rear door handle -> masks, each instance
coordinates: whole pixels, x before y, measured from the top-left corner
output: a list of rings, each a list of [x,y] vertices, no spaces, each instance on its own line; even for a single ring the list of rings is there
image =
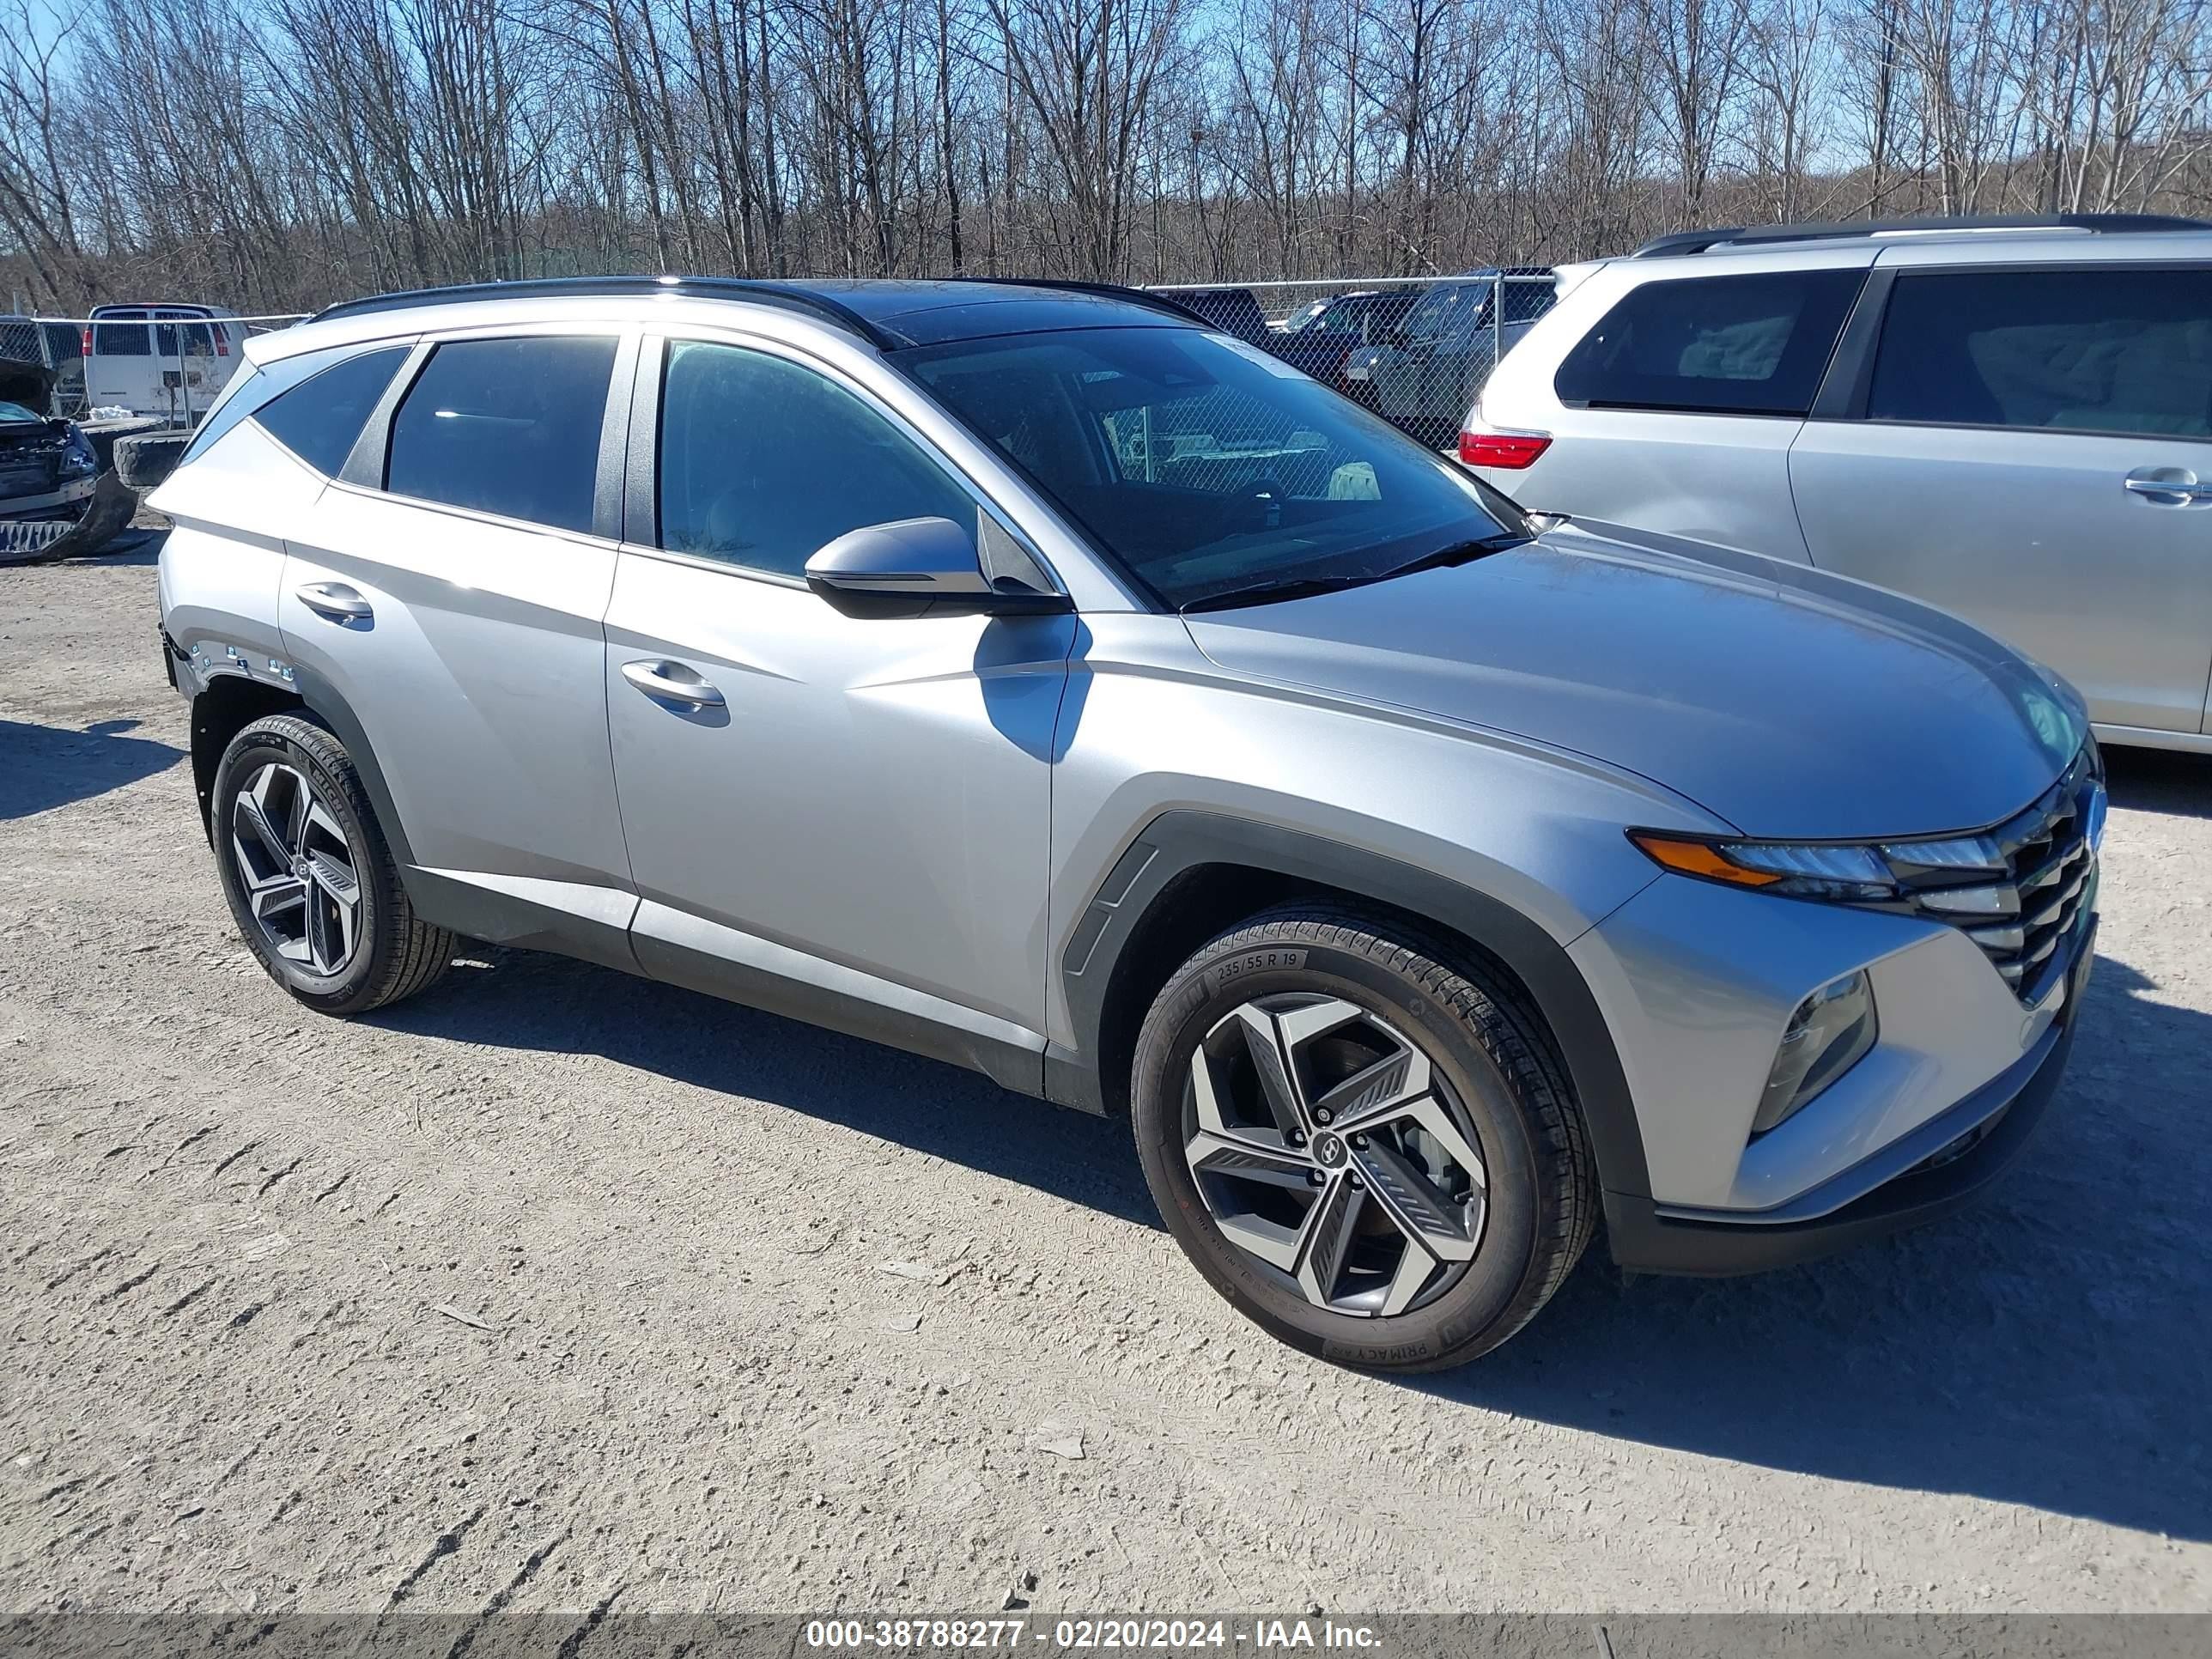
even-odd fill
[[[2184,468],[2145,468],[2129,474],[2123,481],[2126,490],[2168,504],[2212,500],[2212,483],[2200,483],[2194,472]]]
[[[640,691],[658,701],[693,708],[720,708],[726,706],[725,695],[685,665],[665,659],[641,659],[623,664],[621,671],[626,680]]]
[[[309,583],[296,589],[297,596],[309,609],[325,618],[343,623],[366,623],[373,620],[373,606],[354,588],[343,583]]]

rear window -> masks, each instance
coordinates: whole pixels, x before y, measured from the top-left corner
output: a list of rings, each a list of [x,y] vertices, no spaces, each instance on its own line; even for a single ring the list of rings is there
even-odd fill
[[[409,391],[395,418],[387,455],[386,488],[394,493],[580,532],[591,531],[599,451],[616,343],[611,337],[470,340],[441,345]]]
[[[147,325],[143,320],[129,321],[95,320],[94,327],[94,350],[95,355],[115,356],[146,356],[151,355]],[[143,313],[134,314],[143,319]]]
[[[1808,410],[1864,273],[1857,269],[1648,281],[1631,291],[1569,352],[1554,377],[1555,393],[1568,405],[1801,416]]]
[[[377,349],[340,362],[274,398],[254,413],[253,419],[288,449],[325,476],[337,476],[373,409],[410,351],[405,346]]]
[[[1899,275],[1887,307],[1869,398],[1869,420],[2200,438],[2212,437],[2212,271],[2108,267],[2040,271],[1972,270]]]

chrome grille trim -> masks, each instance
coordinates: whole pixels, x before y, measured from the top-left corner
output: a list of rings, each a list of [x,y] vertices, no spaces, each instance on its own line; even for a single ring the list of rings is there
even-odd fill
[[[2033,1006],[2047,991],[2053,976],[2071,962],[2068,945],[2080,928],[2094,871],[2094,856],[2087,839],[2087,807],[2100,776],[2093,745],[2086,744],[2063,776],[2029,808],[1980,835],[1885,843],[1879,849],[1904,893],[1904,909],[1957,928],[1980,948],[2024,1004]],[[2001,861],[1992,865],[1978,849],[1978,843],[1995,850]]]

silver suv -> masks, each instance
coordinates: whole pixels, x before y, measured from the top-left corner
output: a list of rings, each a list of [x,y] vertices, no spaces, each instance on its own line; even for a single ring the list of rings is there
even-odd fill
[[[975,282],[775,285],[677,280],[536,284],[375,299],[266,337],[155,501],[175,520],[160,567],[161,628],[172,681],[191,700],[192,763],[220,876],[244,939],[293,997],[333,1015],[361,1014],[429,986],[465,936],[564,952],[973,1066],[1022,1094],[1128,1118],[1165,1224],[1224,1296],[1285,1341],[1357,1365],[1425,1370],[1468,1359],[1508,1338],[1555,1291],[1603,1218],[1614,1258],[1635,1268],[1721,1273],[1790,1261],[1954,1206],[2011,1158],[2057,1085],[2089,963],[2103,783],[2081,704],[2061,681],[1957,621],[1846,580],[1747,555],[1701,563],[1668,540],[1539,530],[1509,500],[1275,359],[1141,295]]]
[[[1486,383],[1459,443],[1462,457],[1528,507],[1741,547],[1884,585],[1950,610],[2055,666],[2081,688],[2103,739],[2212,752],[2212,223],[2140,215],[1723,229],[1660,239],[1631,257],[1560,271],[1561,300]]]

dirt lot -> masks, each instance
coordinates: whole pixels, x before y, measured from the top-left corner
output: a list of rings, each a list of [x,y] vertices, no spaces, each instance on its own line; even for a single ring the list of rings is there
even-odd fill
[[[183,706],[165,687],[155,641],[152,554],[0,576],[0,1607],[160,1609],[592,1608],[993,1609],[1030,1573],[1035,1608],[2182,1610],[2212,1607],[2212,762],[2118,759],[2100,964],[2074,1068],[2051,1124],[1993,1202],[1941,1228],[1757,1281],[1626,1281],[1594,1254],[1535,1328],[1477,1368],[1409,1387],[1336,1370],[1273,1346],[1216,1301],[1158,1228],[1121,1128],[1015,1099],[968,1075],[562,959],[489,952],[415,1004],[351,1025],[299,1012],[234,938],[191,802]]]

